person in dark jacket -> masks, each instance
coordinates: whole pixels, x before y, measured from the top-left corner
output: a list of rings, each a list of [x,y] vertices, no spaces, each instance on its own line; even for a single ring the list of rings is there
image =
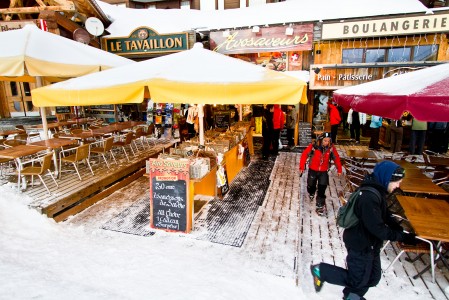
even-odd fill
[[[270,148],[272,144],[273,132],[273,112],[274,108],[273,105],[267,105],[265,109],[262,121],[262,134],[263,138],[262,155],[263,160],[267,160],[269,156],[270,152]]]
[[[329,179],[328,170],[332,159],[337,167],[338,176],[340,176],[342,172],[342,167],[338,152],[332,144],[331,133],[325,132],[320,135],[315,143],[311,143],[304,151],[301,156],[299,168],[301,176],[304,171],[307,160],[310,156],[309,168],[307,180],[307,191],[312,202],[318,185],[318,191],[316,199],[316,211],[318,215],[324,216],[326,211],[325,202],[326,197],[325,192],[329,183]]]
[[[359,222],[356,226],[344,230],[343,238],[348,254],[346,260],[348,269],[325,263],[310,265],[316,291],[319,292],[324,282],[337,285],[344,286],[343,292],[345,300],[363,299],[369,288],[377,285],[381,277],[381,269],[380,250],[384,240],[397,241],[415,245],[417,241],[414,234],[403,232],[401,226],[396,222],[387,208],[386,195],[398,188],[405,175],[404,169],[392,161],[383,161],[375,165],[373,173],[367,176],[361,186],[368,186],[373,187],[379,191],[381,198],[371,191],[365,191],[359,197],[355,206],[355,214],[359,217]]]

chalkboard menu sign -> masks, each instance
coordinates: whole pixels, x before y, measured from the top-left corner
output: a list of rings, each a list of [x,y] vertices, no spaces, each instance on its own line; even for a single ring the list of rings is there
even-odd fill
[[[189,176],[189,162],[182,160],[150,159],[150,226],[153,228],[176,232],[179,231],[189,233],[192,227],[193,206],[188,194]]]
[[[70,106],[57,106],[56,109],[56,113],[59,114],[66,114],[71,113]]]
[[[298,135],[298,143],[299,147],[306,147],[311,143],[312,139],[312,127],[311,123],[307,122],[299,122]]]
[[[230,126],[230,112],[228,111],[224,112],[219,112],[214,114],[215,124],[216,127],[221,128],[226,128]]]

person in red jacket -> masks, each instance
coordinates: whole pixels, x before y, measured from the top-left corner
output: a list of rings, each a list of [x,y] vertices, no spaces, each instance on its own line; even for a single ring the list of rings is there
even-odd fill
[[[284,114],[279,105],[275,104],[277,105],[274,105],[273,118],[273,132],[272,139],[273,151],[273,155],[278,155],[279,147],[280,132],[284,127],[285,119]]]
[[[331,130],[331,134],[332,142],[335,143],[337,142],[337,135],[338,127],[341,121],[341,118],[340,113],[337,107],[335,102],[330,98],[328,102],[329,122],[330,122]]]
[[[316,211],[318,215],[324,216],[326,212],[325,201],[326,197],[325,192],[329,183],[329,178],[328,171],[330,168],[331,160],[336,164],[338,176],[340,176],[342,172],[342,166],[338,152],[332,144],[331,135],[329,132],[325,132],[320,135],[315,143],[311,143],[304,151],[301,156],[299,168],[301,176],[304,172],[307,159],[310,157],[309,168],[307,180],[307,189],[311,202],[313,200],[316,190],[318,190],[316,200]]]

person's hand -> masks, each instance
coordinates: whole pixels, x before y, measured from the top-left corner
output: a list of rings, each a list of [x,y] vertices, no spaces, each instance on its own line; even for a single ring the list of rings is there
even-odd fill
[[[416,235],[413,233],[404,233],[402,242],[405,244],[412,245],[416,245],[418,242],[417,238],[416,240]]]
[[[343,173],[338,173],[337,175],[339,178],[342,174]]]
[[[401,225],[394,221],[390,221],[392,222],[388,223],[389,228],[395,231],[401,231],[402,233],[403,229],[401,226]]]

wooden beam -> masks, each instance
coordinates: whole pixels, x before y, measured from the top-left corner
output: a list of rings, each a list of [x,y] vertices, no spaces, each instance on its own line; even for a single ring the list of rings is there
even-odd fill
[[[72,33],[77,29],[82,27],[78,24],[77,23],[72,21],[66,17],[57,12],[53,11],[45,11],[40,13],[39,17],[40,19],[51,20],[55,22],[61,27]],[[100,48],[100,44],[96,38],[94,36],[88,44],[97,48]]]
[[[92,197],[73,207],[53,217],[56,222],[60,222],[66,220],[67,218],[76,214],[93,205],[94,204],[110,195],[116,191],[122,188],[136,180],[140,177],[145,174],[146,168],[142,168],[142,169],[123,179],[117,183],[95,195]]]
[[[48,6],[44,4],[42,0],[35,0],[39,5],[41,7],[45,7]]]
[[[45,10],[54,11],[61,11],[74,12],[76,7],[72,6],[53,6],[39,7],[35,6],[37,7],[28,7],[14,8],[10,8],[0,9],[0,14],[26,14],[39,13],[42,11],[47,11]]]

